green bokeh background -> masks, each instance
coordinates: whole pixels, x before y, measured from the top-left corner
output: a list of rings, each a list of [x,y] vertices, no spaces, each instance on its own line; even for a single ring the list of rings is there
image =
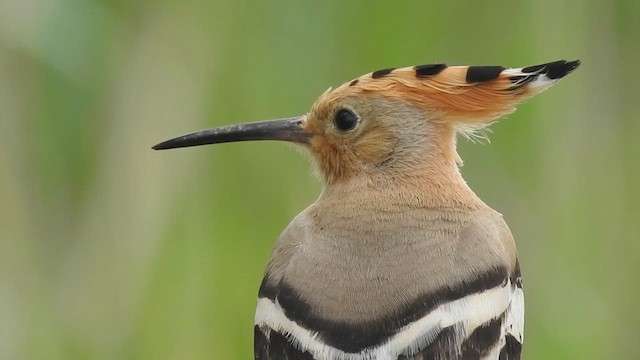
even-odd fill
[[[255,296],[273,243],[288,221],[317,197],[322,185],[311,173],[307,158],[278,142],[242,143],[158,153],[149,149],[156,142],[185,132],[228,123],[290,116],[306,112],[317,95],[327,88],[379,68],[439,62],[453,64],[523,66],[565,58],[583,60],[583,67],[553,88],[520,106],[518,111],[493,127],[490,146],[460,141],[466,179],[484,200],[506,216],[518,243],[527,294],[525,359],[640,359],[640,285],[640,122],[638,118],[638,65],[640,61],[640,1],[402,1],[255,1],[1,0],[0,15],[0,359],[251,359]]]

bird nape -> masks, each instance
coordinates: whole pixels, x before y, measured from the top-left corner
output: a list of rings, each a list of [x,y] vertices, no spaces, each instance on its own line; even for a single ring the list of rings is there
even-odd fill
[[[154,146],[156,150],[235,141],[258,140],[280,140],[299,143],[312,153],[326,184],[318,200],[295,218],[277,240],[260,287],[255,318],[254,354],[256,360],[295,359],[355,360],[436,359],[519,359],[523,342],[524,302],[520,269],[513,237],[501,214],[487,206],[467,185],[460,173],[455,137],[459,132],[468,136],[515,109],[516,104],[544,90],[578,67],[580,61],[559,61],[521,68],[506,68],[499,66],[449,66],[438,64],[386,69],[369,73],[321,94],[307,114],[292,118],[219,127],[175,138]]]

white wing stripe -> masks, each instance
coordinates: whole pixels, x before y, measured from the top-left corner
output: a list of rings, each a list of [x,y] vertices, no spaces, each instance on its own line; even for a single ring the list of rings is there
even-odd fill
[[[505,323],[506,327],[506,333],[511,334],[521,344],[523,343],[524,329],[524,293],[522,288],[516,287],[513,292],[511,304],[508,310]]]

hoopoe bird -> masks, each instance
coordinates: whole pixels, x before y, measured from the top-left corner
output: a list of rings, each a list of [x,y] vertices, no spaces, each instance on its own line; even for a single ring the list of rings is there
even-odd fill
[[[520,269],[513,237],[501,214],[486,205],[467,185],[459,170],[461,162],[456,150],[456,133],[471,135],[503,115],[513,112],[516,104],[544,90],[578,67],[580,61],[559,61],[521,68],[505,68],[498,66],[449,66],[438,64],[386,69],[369,73],[321,94],[305,116],[225,126],[177,137],[159,144],[153,149],[165,149],[245,140],[281,140],[301,144],[312,153],[325,183],[319,199],[295,218],[278,238],[260,286],[254,328],[255,360],[294,360],[498,359],[519,360],[524,337],[524,301]]]

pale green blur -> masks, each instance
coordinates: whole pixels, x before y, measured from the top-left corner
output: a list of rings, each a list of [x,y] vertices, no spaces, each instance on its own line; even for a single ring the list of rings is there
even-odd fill
[[[306,158],[290,147],[275,142],[241,143],[159,152],[150,151],[152,144],[183,133],[223,124],[303,114],[321,91],[368,72],[387,67],[444,62],[449,64],[523,66],[561,59],[582,59],[583,66],[553,88],[520,106],[520,110],[492,127],[491,145],[459,141],[466,179],[482,198],[505,216],[518,242],[527,295],[525,359],[640,359],[640,209],[640,122],[637,118],[640,53],[640,1],[552,0],[495,2],[479,1],[253,1],[1,0],[0,5],[0,359],[252,359],[253,315],[257,290],[273,243],[288,221],[317,197],[321,187]]]

